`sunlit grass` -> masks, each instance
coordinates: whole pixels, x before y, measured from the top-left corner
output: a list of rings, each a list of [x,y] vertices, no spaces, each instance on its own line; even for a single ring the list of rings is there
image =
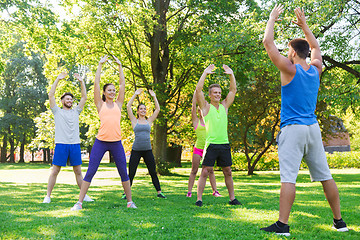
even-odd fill
[[[49,174],[49,165],[33,164],[22,164],[18,165],[0,164],[1,173],[11,174],[15,170],[28,169],[33,175],[32,183],[14,182],[0,181],[0,239],[161,239],[282,239],[280,237],[262,232],[258,229],[271,224],[278,219],[279,172],[258,172],[253,176],[247,176],[245,172],[234,172],[235,194],[244,206],[230,206],[222,172],[216,172],[218,190],[224,197],[214,198],[208,182],[203,197],[204,206],[200,208],[194,205],[196,198],[196,191],[191,198],[186,198],[187,182],[190,166],[187,162],[186,168],[176,168],[171,176],[160,176],[161,186],[168,199],[159,199],[144,165],[140,166],[132,188],[133,198],[139,209],[126,209],[126,201],[120,199],[123,191],[120,180],[113,164],[102,164],[99,174],[95,176],[94,183],[90,188],[89,194],[96,202],[84,203],[84,210],[76,212],[70,211],[78,196],[79,190],[75,184],[66,184],[58,183],[55,187],[51,204],[41,204],[46,190],[46,183],[35,183],[39,174]],[[290,220],[291,239],[360,239],[360,208],[359,204],[360,188],[360,170],[352,169],[332,171],[340,192],[343,217],[352,230],[347,233],[339,233],[331,230],[332,215],[320,183],[311,183],[307,171],[301,171],[298,178],[297,193]],[[70,167],[66,171],[73,171]]]

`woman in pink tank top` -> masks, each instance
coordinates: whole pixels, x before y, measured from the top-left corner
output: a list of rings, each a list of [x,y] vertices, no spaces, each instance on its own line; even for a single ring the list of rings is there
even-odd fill
[[[126,159],[124,149],[121,142],[121,130],[120,126],[121,110],[124,101],[125,93],[125,79],[121,63],[114,55],[113,58],[119,67],[119,93],[116,97],[116,90],[114,84],[105,84],[103,88],[103,95],[100,94],[100,78],[102,65],[108,60],[108,56],[104,56],[99,62],[95,77],[94,88],[94,102],[98,111],[101,125],[90,155],[89,164],[80,192],[78,201],[71,210],[81,210],[83,200],[90,186],[91,181],[97,170],[100,164],[100,162],[105,152],[109,151],[114,158],[118,172],[121,178],[123,188],[127,198],[127,208],[136,208],[136,206],[132,200],[130,182],[127,172],[126,165]]]

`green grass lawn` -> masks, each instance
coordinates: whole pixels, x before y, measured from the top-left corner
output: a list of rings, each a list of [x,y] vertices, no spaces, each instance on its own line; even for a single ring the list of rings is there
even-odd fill
[[[260,231],[259,228],[272,224],[278,218],[279,176],[278,172],[258,172],[253,176],[247,176],[245,172],[233,172],[236,196],[242,202],[243,206],[228,206],[228,196],[222,172],[216,172],[218,190],[225,197],[217,198],[212,196],[209,183],[207,183],[203,199],[204,204],[201,208],[194,205],[196,198],[196,189],[192,198],[186,198],[188,175],[190,171],[189,165],[185,163],[185,167],[172,169],[173,176],[160,176],[161,186],[168,199],[158,199],[149,175],[142,172],[136,176],[133,187],[133,199],[139,209],[127,209],[125,200],[120,199],[122,192],[120,184],[112,186],[91,186],[88,194],[96,201],[91,203],[84,203],[82,211],[74,212],[69,210],[77,200],[79,191],[75,184],[57,184],[53,192],[51,204],[41,204],[46,191],[46,184],[33,183],[25,184],[6,182],[0,182],[0,239],[159,239],[281,239],[281,237]],[[340,233],[331,229],[332,215],[319,183],[311,183],[307,171],[301,171],[298,178],[296,198],[289,221],[291,237],[282,239],[360,239],[360,170],[345,169],[332,171],[340,192],[342,211],[343,217],[351,231],[346,233]],[[18,165],[0,164],[0,170],[8,170],[29,168],[33,170],[35,180],[37,169],[49,168],[49,165],[33,164],[24,164]],[[102,169],[111,170],[114,165],[110,164],[101,164]],[[139,167],[144,169],[144,164]]]

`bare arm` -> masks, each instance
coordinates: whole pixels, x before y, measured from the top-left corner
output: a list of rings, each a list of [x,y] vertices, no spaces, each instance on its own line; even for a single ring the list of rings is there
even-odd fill
[[[297,21],[291,21],[301,27],[305,35],[305,37],[308,42],[310,46],[311,52],[311,60],[310,64],[315,66],[318,70],[320,75],[322,72],[322,59],[320,47],[315,37],[308,26],[306,22],[305,13],[304,15],[304,10],[296,7],[295,12],[297,19]]]
[[[204,81],[205,81],[207,75],[212,74],[215,72],[211,72],[214,70],[215,66],[216,65],[212,64],[205,69],[198,82],[195,93],[197,102],[199,106],[204,113],[204,115],[206,115],[208,111],[209,107],[209,105],[205,99],[203,92]]]
[[[226,110],[227,111],[230,106],[233,102],[235,97],[236,91],[237,93],[236,84],[236,80],[232,69],[226,65],[223,65],[223,67],[225,71],[224,73],[229,75],[230,79],[230,87],[229,92],[227,96],[223,102],[223,104]]]
[[[155,109],[153,113],[149,118],[148,121],[150,125],[154,122],[160,112],[160,106],[158,100],[157,100],[155,92],[153,90],[149,90],[149,94],[153,97],[155,106]]]
[[[274,42],[274,26],[276,21],[280,21],[282,20],[278,19],[279,15],[283,12],[283,6],[279,5],[276,5],[272,11],[268,20],[267,24],[263,41],[264,46],[271,60],[274,64],[281,72],[281,73],[289,76],[286,76],[291,78],[295,75],[296,71],[296,68],[294,64],[287,58],[280,54]]]
[[[98,112],[100,112],[101,106],[102,108],[103,101],[101,97],[100,88],[100,80],[102,65],[108,60],[108,56],[106,55],[100,59],[97,70],[95,75],[94,88],[94,102],[96,106]]]
[[[196,98],[196,90],[195,90],[193,95],[192,102],[191,117],[192,115],[192,122],[194,129],[197,125],[199,120],[197,114],[196,101],[197,103]]]
[[[76,74],[75,72],[74,77],[79,80],[81,87],[81,98],[78,106],[79,106],[80,109],[84,109],[83,108],[86,102],[87,98],[86,87],[84,81],[81,76],[77,73]]]
[[[133,113],[132,109],[132,105],[137,95],[141,94],[142,90],[143,89],[137,89],[132,97],[127,104],[127,111],[130,121],[131,119],[132,127],[134,128],[136,124],[137,120]]]
[[[50,108],[53,108],[56,104],[55,96],[56,88],[58,84],[58,83],[60,80],[66,78],[68,74],[64,72],[63,72],[61,73],[60,73],[54,82],[48,94],[49,98],[49,99]]]
[[[119,69],[119,91],[118,96],[116,100],[116,102],[121,110],[124,101],[125,95],[125,79],[123,71],[121,62],[114,56],[113,57],[115,61],[118,65]]]

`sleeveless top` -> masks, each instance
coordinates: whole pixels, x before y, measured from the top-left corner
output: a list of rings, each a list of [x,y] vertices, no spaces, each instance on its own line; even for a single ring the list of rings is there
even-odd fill
[[[204,125],[201,125],[201,123],[199,119],[197,127],[194,129],[196,134],[197,139],[196,140],[195,147],[198,149],[204,149],[206,141],[206,129]]]
[[[144,151],[153,149],[151,147],[150,135],[151,127],[149,123],[145,124],[139,124],[138,121],[137,122],[133,130],[134,130],[135,135],[135,139],[133,144],[132,149],[136,151]]]
[[[319,73],[316,67],[310,64],[310,68],[306,72],[300,64],[295,64],[296,68],[296,73],[294,77],[290,83],[281,87],[281,121],[280,128],[292,124],[307,125],[311,125],[317,122],[316,116],[314,112],[316,108],[317,98],[319,88],[320,84]]]
[[[210,103],[210,108],[208,114],[204,117],[206,130],[206,147],[210,144],[227,144],[229,143],[227,130],[228,120],[228,119],[225,107],[221,104],[219,104],[219,109],[215,109],[217,108],[211,104]]]
[[[115,102],[113,108],[108,108],[106,102],[104,102],[99,113],[100,123],[101,123],[100,128],[97,135],[97,139],[103,141],[113,142],[122,140],[121,139],[121,128],[120,123],[121,115],[121,111],[117,104]]]

